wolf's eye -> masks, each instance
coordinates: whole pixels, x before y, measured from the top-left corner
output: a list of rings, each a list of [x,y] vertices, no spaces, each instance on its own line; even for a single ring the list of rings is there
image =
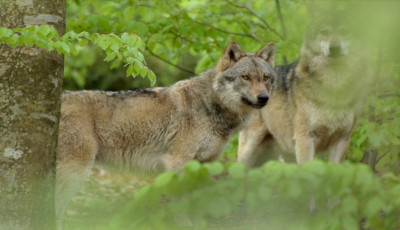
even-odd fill
[[[264,75],[263,80],[266,81],[270,79],[271,78],[267,75]]]
[[[250,80],[250,76],[248,75],[242,75],[242,78],[245,80]]]

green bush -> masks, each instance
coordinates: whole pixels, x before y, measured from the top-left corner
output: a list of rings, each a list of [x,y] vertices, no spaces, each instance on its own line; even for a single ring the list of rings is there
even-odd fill
[[[225,166],[218,162],[203,164],[194,161],[187,164],[184,171],[180,173],[174,172],[164,173],[157,178],[154,183],[141,188],[135,195],[134,199],[125,207],[124,211],[116,216],[110,224],[109,229],[167,229],[176,228],[179,223],[178,218],[184,216],[189,218],[196,229],[214,228],[261,229],[360,229],[361,225],[365,229],[395,229],[400,227],[400,178],[388,173],[379,177],[374,174],[366,164],[337,164],[318,161],[308,163],[301,166],[276,162],[269,162],[260,168],[247,171],[241,163],[232,163]]]

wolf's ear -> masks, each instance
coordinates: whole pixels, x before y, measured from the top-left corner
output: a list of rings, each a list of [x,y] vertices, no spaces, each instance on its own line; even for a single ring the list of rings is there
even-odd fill
[[[270,43],[257,52],[257,56],[263,59],[269,63],[271,67],[274,67],[275,65],[275,47],[274,43],[270,42],[272,43]]]
[[[234,65],[241,57],[245,56],[245,54],[241,49],[239,45],[236,41],[232,41],[225,49],[223,55],[218,64],[218,70],[222,71]]]

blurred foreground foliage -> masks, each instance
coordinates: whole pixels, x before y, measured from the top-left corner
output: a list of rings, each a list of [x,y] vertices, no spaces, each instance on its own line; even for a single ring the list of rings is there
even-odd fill
[[[164,229],[179,228],[179,217],[191,219],[195,228],[222,229],[361,229],[400,229],[400,187],[399,182],[400,162],[400,16],[400,2],[394,1],[341,1],[350,18],[358,18],[357,30],[362,30],[362,39],[356,41],[370,51],[371,63],[366,63],[373,71],[374,80],[365,110],[353,134],[351,145],[344,166],[317,161],[301,166],[271,162],[258,169],[246,171],[241,164],[233,163],[237,152],[237,137],[229,143],[220,162],[201,165],[196,162],[190,162],[182,173],[170,172],[161,175],[152,183],[135,192],[143,183],[132,186],[136,181],[127,177],[120,180],[112,177],[95,184],[101,196],[84,192],[75,206],[77,210],[76,218],[84,216],[82,209],[102,214],[95,219],[84,219],[76,225],[67,221],[68,229]],[[66,57],[64,89],[88,89],[119,90],[151,86],[147,80],[127,78],[125,74],[148,76],[153,84],[155,77],[149,74],[152,70],[157,77],[156,86],[165,86],[194,75],[214,65],[229,42],[236,39],[245,51],[256,51],[268,42],[274,42],[278,50],[275,63],[279,65],[292,62],[298,58],[304,29],[307,23],[307,1],[287,0],[240,0],[236,1],[186,0],[67,0],[67,34],[60,38],[51,27],[45,26],[14,29],[0,29],[0,42],[6,42],[12,45],[36,45],[65,54],[74,54]],[[357,164],[361,161],[367,163],[377,171],[378,176],[365,165]],[[312,199],[317,208],[313,213],[308,210]]]
[[[111,212],[107,201],[97,200],[97,211],[106,213],[101,221],[87,219],[77,227],[68,229],[95,229],[99,230],[140,229],[189,229],[182,226],[192,223],[191,229],[297,229],[348,229],[396,229],[400,227],[400,179],[390,172],[377,177],[366,164],[339,164],[316,161],[299,166],[272,161],[259,168],[246,171],[245,167],[239,163],[224,164],[217,162],[201,164],[196,161],[188,163],[181,172],[171,172],[165,173],[156,178],[154,182],[139,189],[129,203],[115,208]]]

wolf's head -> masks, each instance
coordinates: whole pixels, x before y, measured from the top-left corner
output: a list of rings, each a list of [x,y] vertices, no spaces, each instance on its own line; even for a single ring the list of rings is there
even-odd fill
[[[312,55],[317,56],[335,59],[348,55],[350,50],[350,38],[349,34],[350,30],[344,19],[335,14],[330,15],[326,13],[326,15],[314,18],[307,28],[304,38],[303,47],[303,51],[307,51],[312,53]]]
[[[273,42],[267,45],[256,53],[247,53],[243,52],[238,44],[234,41],[228,45],[223,54],[216,67],[216,75],[213,81],[213,89],[219,96],[223,103],[232,108],[249,108],[253,107],[258,109],[263,107],[267,104],[270,94],[277,76],[273,69],[274,65],[275,48]]]

